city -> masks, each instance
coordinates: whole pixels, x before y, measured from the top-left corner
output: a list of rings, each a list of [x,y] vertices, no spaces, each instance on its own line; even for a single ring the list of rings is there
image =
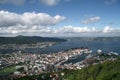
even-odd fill
[[[74,70],[78,70],[87,67],[91,65],[93,65],[97,64],[102,63],[109,60],[112,61],[116,60],[118,56],[118,53],[113,52],[107,53],[103,53],[102,50],[99,50],[95,53],[97,54],[92,54],[92,50],[90,50],[87,48],[82,47],[80,48],[75,48],[67,50],[62,52],[47,54],[37,54],[25,53],[21,53],[21,51],[17,52],[18,53],[4,54],[0,54],[0,75],[4,74],[2,75],[6,76],[4,75],[5,71],[3,71],[7,68],[13,68],[13,69],[10,73],[8,70],[8,74],[5,75],[10,79],[15,79],[27,76],[39,75],[43,73],[55,72],[65,70],[63,69]],[[79,61],[79,60],[75,62],[73,63],[71,62],[78,58],[79,59],[81,55],[83,59]],[[67,62],[68,61],[70,62]]]

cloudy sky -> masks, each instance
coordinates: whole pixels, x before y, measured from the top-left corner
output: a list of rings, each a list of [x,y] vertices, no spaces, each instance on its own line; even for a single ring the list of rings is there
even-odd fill
[[[96,37],[105,36],[120,36],[120,0],[0,0],[0,36],[9,36],[26,35],[31,36],[58,37],[87,37],[93,37],[98,36]]]

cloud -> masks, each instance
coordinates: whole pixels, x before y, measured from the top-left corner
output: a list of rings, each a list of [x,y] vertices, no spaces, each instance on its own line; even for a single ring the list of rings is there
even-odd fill
[[[103,30],[104,33],[107,33],[111,31],[111,28],[108,26],[106,26]]]
[[[51,31],[58,36],[59,34],[59,36],[72,37],[97,37],[112,36],[119,36],[120,32],[120,28],[113,28],[109,26],[105,26],[103,29],[99,29],[94,27],[90,28],[91,27],[78,27],[69,25],[67,26],[63,26],[65,27],[58,28],[54,30]]]
[[[103,28],[103,33],[120,33],[120,28],[112,28],[109,26],[105,26],[104,30]]]
[[[111,5],[117,3],[118,0],[105,0],[104,4],[105,3],[107,5]]]
[[[58,15],[54,16],[50,16],[49,14],[45,13],[40,13],[30,12],[26,12],[22,14],[19,14],[6,11],[0,11],[0,35],[25,35],[25,34],[29,35],[44,34],[42,33],[48,34],[53,32],[53,29],[48,27],[56,25],[59,23],[64,20],[65,20],[65,17],[63,16]]]
[[[78,37],[83,36],[83,37],[88,36],[119,36],[120,30],[120,28],[113,28],[109,26],[105,26],[103,29],[99,29],[94,27],[91,28],[87,27],[78,27],[70,25],[58,28],[47,27],[43,27],[37,26],[35,25],[31,27],[27,27],[22,25],[18,25],[17,27],[13,26],[7,27],[0,27],[0,35],[5,35],[9,36],[8,35],[12,36],[19,35],[26,35],[30,36],[28,35],[33,36],[35,35],[40,36],[50,36],[48,37],[52,36],[52,37],[56,36],[58,37],[62,36],[69,37],[67,36],[72,37],[76,37],[74,36]]]
[[[40,2],[48,6],[53,6],[57,5],[60,1],[61,0],[40,0]]]
[[[102,36],[106,35],[107,37],[107,35],[111,36],[120,34],[120,28],[114,28],[110,26],[106,26],[102,29],[96,28],[97,27],[92,27],[82,26],[84,27],[76,26],[72,26],[72,25],[57,27],[56,28],[50,27],[56,25],[62,21],[66,20],[65,19],[65,17],[63,16],[58,15],[54,16],[50,16],[49,14],[43,13],[28,12],[22,13],[24,14],[19,14],[6,11],[0,11],[0,35],[8,36],[21,35],[29,35],[33,36],[31,35],[44,36],[79,36],[77,37],[82,36],[96,36],[100,35]],[[87,22],[92,23],[98,21],[100,18],[95,17],[93,18],[87,19],[89,20],[85,22],[89,23]]]
[[[35,26],[33,25],[40,26],[51,26],[55,25],[64,20],[65,20],[65,17],[63,16],[58,15],[54,16],[53,17],[48,14],[44,13],[39,13],[31,12],[33,13],[29,12],[26,12],[22,14],[10,13],[12,12],[4,11],[0,11],[0,19],[1,17],[0,22],[0,27],[5,27],[16,26],[20,25],[25,26]]]
[[[67,26],[65,26],[61,28],[56,29],[55,32],[56,33],[75,33],[88,32],[91,30],[86,27],[77,27],[69,25]]]
[[[41,3],[47,6],[53,6],[57,5],[61,2],[65,2],[66,3],[71,1],[73,0],[39,0]]]
[[[85,20],[82,20],[81,23],[85,24],[94,23],[100,20],[100,17],[98,16],[90,18],[89,18]]]
[[[53,33],[52,32],[52,28],[46,27],[42,27],[36,26],[28,27],[20,25],[16,26],[18,27],[13,26],[7,27],[0,27],[0,35],[8,36],[9,34],[9,36],[22,35],[29,35],[27,36],[37,35],[41,36],[43,34],[47,34],[45,35]]]
[[[87,26],[83,27],[78,27],[70,25],[69,25],[67,26],[66,26],[59,28],[53,30],[54,33],[95,33],[100,32],[100,30],[94,27],[90,28],[86,27]]]
[[[26,1],[27,0],[0,0],[0,4],[10,4],[19,6],[24,4]]]

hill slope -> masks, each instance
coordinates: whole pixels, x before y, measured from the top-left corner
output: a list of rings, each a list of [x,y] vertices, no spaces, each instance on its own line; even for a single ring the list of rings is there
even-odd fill
[[[113,61],[108,61],[101,64],[94,65],[90,67],[85,68],[81,70],[71,71],[67,70],[69,71],[64,71],[66,72],[66,76],[64,76],[65,79],[72,80],[119,80],[120,78],[120,58],[119,60]]]

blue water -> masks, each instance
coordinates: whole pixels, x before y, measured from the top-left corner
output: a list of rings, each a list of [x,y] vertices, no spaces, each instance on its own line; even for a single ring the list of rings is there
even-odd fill
[[[118,41],[108,41],[110,42],[106,41],[102,42],[103,41],[87,41],[89,42],[83,41],[65,41],[67,42],[63,42],[59,44],[49,47],[41,49],[39,48],[26,49],[25,52],[32,53],[50,53],[62,51],[72,48],[78,48],[84,46],[82,47],[87,47],[93,51],[94,54],[98,49],[100,49],[104,52],[107,53],[108,52],[112,52],[110,51],[116,52],[120,54],[120,42]]]

